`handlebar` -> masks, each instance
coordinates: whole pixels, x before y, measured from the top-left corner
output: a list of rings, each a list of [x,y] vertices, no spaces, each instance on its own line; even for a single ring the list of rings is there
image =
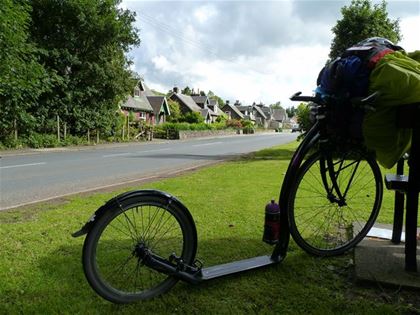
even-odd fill
[[[381,93],[377,91],[365,97],[361,97],[353,98],[349,100],[354,106],[360,106],[365,108],[366,109],[371,110],[375,110],[374,108],[369,105],[371,105],[377,100]],[[318,94],[315,96],[301,96],[301,92],[297,92],[291,96],[290,100],[294,101],[313,102],[320,104],[325,103],[328,99],[321,98]]]
[[[319,100],[318,97],[312,96],[299,96],[303,93],[301,92],[297,92],[291,96],[290,99],[290,100],[295,101],[314,102],[318,101]]]

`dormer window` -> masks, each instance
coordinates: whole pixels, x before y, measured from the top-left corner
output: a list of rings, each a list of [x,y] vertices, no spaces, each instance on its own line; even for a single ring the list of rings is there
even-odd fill
[[[134,90],[134,96],[140,96],[140,90],[137,86]]]

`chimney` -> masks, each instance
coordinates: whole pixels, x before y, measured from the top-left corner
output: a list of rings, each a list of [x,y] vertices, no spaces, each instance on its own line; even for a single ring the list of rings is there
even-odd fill
[[[178,94],[179,92],[179,88],[178,87],[174,87],[173,90],[174,93]]]
[[[228,105],[229,105],[230,101],[228,100],[226,100],[225,104]]]

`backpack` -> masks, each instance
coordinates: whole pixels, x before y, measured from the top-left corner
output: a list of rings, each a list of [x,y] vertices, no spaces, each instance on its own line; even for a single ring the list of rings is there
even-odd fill
[[[340,57],[329,63],[321,70],[317,80],[317,87],[316,92],[323,97],[327,95],[332,102],[327,119],[328,129],[331,134],[338,136],[342,139],[356,140],[358,142],[363,141],[363,135],[362,128],[364,117],[364,110],[361,108],[355,108],[351,105],[350,98],[363,97],[367,96],[369,88],[369,77],[377,62],[384,56],[402,48],[394,45],[385,39],[377,38],[373,38],[361,42],[347,49]]]
[[[332,95],[343,98],[363,97],[367,95],[369,86],[369,77],[370,73],[380,59],[387,54],[395,51],[384,44],[380,44],[375,42],[350,47],[339,57],[325,66],[321,71],[317,79],[318,91],[324,94]]]

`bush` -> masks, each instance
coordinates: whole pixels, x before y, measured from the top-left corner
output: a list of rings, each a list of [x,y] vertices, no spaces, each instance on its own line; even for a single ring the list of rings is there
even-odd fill
[[[26,145],[24,143],[21,139],[16,140],[12,137],[6,137],[0,145],[1,147],[10,149],[15,148],[13,149],[19,148],[21,148]]]
[[[239,129],[243,127],[241,121],[234,119],[229,119],[231,120],[227,120],[226,125],[226,127],[230,128]]]
[[[83,138],[81,137],[69,135],[67,135],[65,140],[62,141],[62,143],[64,146],[79,145],[87,145],[88,143],[86,138],[84,136]]]
[[[200,123],[204,122],[204,119],[199,112],[188,112],[180,117],[179,120],[179,121],[183,122],[192,123]]]
[[[47,148],[56,147],[60,145],[60,143],[58,140],[56,135],[46,134],[32,133],[26,140],[25,142],[29,147],[34,148],[42,148],[46,147]]]

